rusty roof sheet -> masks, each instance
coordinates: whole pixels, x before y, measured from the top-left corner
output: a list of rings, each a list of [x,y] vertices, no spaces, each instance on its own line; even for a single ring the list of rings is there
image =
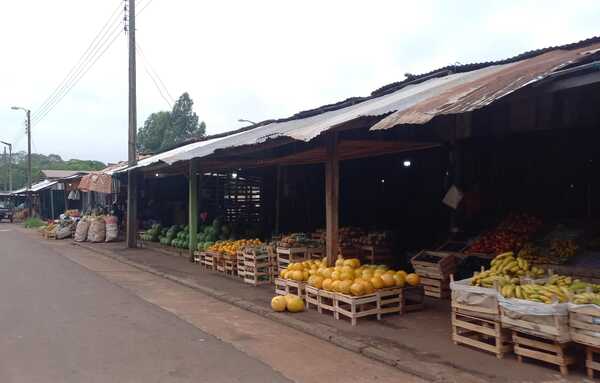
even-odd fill
[[[483,107],[523,87],[546,78],[550,74],[573,64],[586,60],[600,52],[600,42],[570,50],[560,49],[549,51],[536,56],[517,62],[495,66],[498,69],[477,78],[465,78],[455,85],[445,89],[440,89],[440,92],[417,103],[407,108],[400,109],[383,119],[373,126],[371,130],[385,129],[401,124],[422,124],[428,122],[436,115],[449,114],[454,114],[472,111]]]

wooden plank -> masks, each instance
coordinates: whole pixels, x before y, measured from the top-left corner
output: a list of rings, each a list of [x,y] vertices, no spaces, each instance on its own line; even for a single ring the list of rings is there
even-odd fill
[[[464,305],[457,303],[453,300],[451,304],[452,307],[460,310],[464,310],[472,312],[476,312],[486,314],[497,315],[499,319],[499,317],[500,313],[499,308],[493,308],[481,307],[473,305]]]
[[[571,318],[569,322],[569,325],[573,328],[586,330],[598,333],[600,333],[600,325],[593,324],[581,321]]]
[[[543,352],[529,349],[523,347],[518,344],[514,346],[514,350],[515,354],[522,356],[528,357],[546,362],[555,364],[561,366],[567,365],[565,360],[563,358]]]
[[[532,339],[517,335],[517,333],[513,333],[513,341],[518,344],[536,348],[553,352],[556,352],[562,348],[555,344],[553,344]]]
[[[498,352],[497,347],[494,345],[490,345],[490,344],[473,339],[457,334],[453,334],[452,339],[453,337],[453,341],[461,343],[485,350],[495,354]],[[507,351],[510,349],[506,350]]]
[[[487,327],[462,320],[456,318],[456,314],[452,320],[452,324],[458,327],[477,332],[483,334],[496,337],[498,335],[496,330]]]
[[[559,338],[568,337],[569,333],[568,325],[558,327],[521,320],[514,319],[502,314],[501,321],[503,326],[512,328],[516,330],[524,330],[524,332],[531,332],[532,334],[556,340],[560,340]]]

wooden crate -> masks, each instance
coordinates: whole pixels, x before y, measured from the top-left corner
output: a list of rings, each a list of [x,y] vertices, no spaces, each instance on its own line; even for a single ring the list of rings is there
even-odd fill
[[[586,346],[586,361],[585,363],[587,374],[590,379],[594,379],[594,371],[600,371],[600,362],[597,361],[600,356],[600,348],[595,347],[591,346]]]
[[[307,296],[305,291],[307,284],[304,282],[300,282],[288,279],[276,278],[274,282],[275,282],[275,290],[276,294],[281,295],[295,295],[303,299]]]
[[[248,283],[256,285],[271,283],[273,279],[273,264],[272,255],[266,247],[254,248],[247,247],[243,250],[242,259],[238,261],[238,265],[242,267],[244,276],[248,279]]]
[[[256,269],[250,266],[244,266],[244,282],[252,285],[257,286],[266,284],[270,284],[272,281],[272,271],[271,267],[260,269]]]
[[[246,268],[244,262],[244,255],[242,251],[237,251],[236,256],[237,269],[237,273],[238,277],[243,278],[245,277],[246,272]]]
[[[573,341],[588,346],[600,348],[600,306],[592,305],[583,305],[579,306],[571,305],[569,308],[569,320],[570,334]]]
[[[501,323],[503,327],[508,328],[517,332],[529,334],[538,337],[562,343],[568,342],[571,339],[569,327],[569,320],[568,316],[555,315],[541,316],[532,315],[522,316],[518,319],[509,316],[507,311],[504,307],[500,307],[501,317]]]
[[[348,247],[339,247],[338,251],[338,255],[342,258],[346,259],[355,258],[360,258],[362,252],[360,248],[351,246],[346,246]]]
[[[312,304],[318,312],[322,312],[319,308],[319,295],[320,289],[307,285],[305,289],[305,298],[306,308],[310,310]]]
[[[372,316],[379,318],[380,314],[380,300],[377,293],[356,297],[339,293],[335,293],[334,301],[335,311],[335,319],[339,320],[342,316],[350,320],[352,326],[356,326],[357,322],[357,319]]]
[[[310,247],[308,248],[307,249],[307,259],[310,260],[322,260],[325,256],[325,249],[323,248],[314,248]]]
[[[424,298],[425,294],[423,286],[407,286],[402,289],[403,313],[404,313],[422,310],[425,308]]]
[[[215,271],[214,253],[208,252],[201,252],[201,265],[208,270]]]
[[[452,339],[455,345],[462,344],[495,354],[498,359],[502,359],[506,353],[511,351],[512,347],[510,343],[511,340],[509,331],[502,328],[499,320],[490,320],[465,314],[465,313],[453,308],[452,315]]]
[[[301,262],[306,260],[307,254],[307,248],[304,247],[300,248],[286,248],[278,247],[276,251],[277,255],[277,273],[279,273],[282,269],[286,268],[291,263]]]
[[[522,332],[512,331],[512,338],[514,345],[514,352],[517,356],[519,363],[523,363],[523,358],[529,358],[559,366],[562,375],[568,375],[568,366],[575,363],[575,359],[570,355],[568,349],[572,344],[569,342],[563,343]]]
[[[454,282],[453,275],[450,278],[455,290],[451,292],[451,304],[452,308],[471,316],[497,321],[501,321],[500,310],[497,297],[497,291],[493,289],[475,286],[471,286],[470,279]],[[466,291],[460,290],[461,285],[469,287]]]
[[[200,263],[201,265],[201,252],[197,251],[194,251],[193,254],[193,262],[196,263]]]
[[[379,303],[379,311],[377,315],[377,319],[380,320],[383,314],[394,313],[404,314],[404,288],[386,288],[386,289],[378,290],[376,293],[378,297]]]
[[[393,258],[391,249],[386,247],[366,246],[360,246],[361,253],[360,258],[363,262],[363,263],[374,264],[384,263],[391,260]]]
[[[450,287],[450,283],[449,279],[438,279],[423,277],[421,277],[421,283],[424,287],[425,295],[436,298],[441,299],[448,299],[451,294]]]
[[[224,267],[224,271],[226,275],[234,277],[237,276],[237,258],[231,257],[227,257],[223,259]]]
[[[337,319],[336,315],[335,298],[336,294],[325,290],[319,290],[318,305],[319,303],[318,310],[319,313],[329,312]]]
[[[411,263],[417,274],[422,277],[440,280],[449,280],[449,275],[454,272],[456,264],[456,257],[454,253],[450,252],[446,252],[423,250],[416,255],[411,259]]]

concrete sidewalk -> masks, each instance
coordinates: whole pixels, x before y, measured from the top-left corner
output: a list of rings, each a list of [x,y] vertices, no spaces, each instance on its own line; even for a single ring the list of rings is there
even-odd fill
[[[426,310],[402,315],[389,315],[380,321],[365,319],[353,328],[348,321],[337,321],[330,315],[320,314],[313,310],[297,314],[285,314],[273,313],[270,308],[270,301],[274,293],[272,285],[254,287],[218,273],[202,270],[198,264],[190,263],[185,252],[179,257],[175,251],[157,248],[152,244],[142,249],[125,249],[123,243],[94,244],[80,243],[77,245],[194,288],[209,295],[328,341],[342,347],[388,364],[407,372],[432,381],[480,382],[531,381],[581,381],[585,378],[579,369],[568,380],[564,380],[555,368],[533,363],[518,364],[515,357],[510,355],[501,360],[490,354],[455,345],[451,342],[450,307],[448,300],[426,299]]]

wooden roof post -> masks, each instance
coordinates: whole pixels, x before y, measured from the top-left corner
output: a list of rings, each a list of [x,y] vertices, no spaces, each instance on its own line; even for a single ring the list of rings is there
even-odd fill
[[[327,158],[325,164],[325,187],[326,227],[326,252],[327,262],[329,266],[334,264],[338,254],[338,236],[339,216],[338,212],[339,202],[339,161],[337,145],[337,133],[333,133],[327,139],[326,147],[327,149]]]
[[[198,159],[194,158],[189,161],[189,168],[188,185],[189,189],[188,194],[189,204],[188,202],[189,214],[189,220],[188,224],[189,230],[189,253],[190,261],[194,261],[194,251],[196,251],[197,245],[198,219],[198,168]]]
[[[275,234],[280,235],[280,215],[281,193],[281,176],[282,172],[281,165],[276,165],[276,188],[275,211]]]

